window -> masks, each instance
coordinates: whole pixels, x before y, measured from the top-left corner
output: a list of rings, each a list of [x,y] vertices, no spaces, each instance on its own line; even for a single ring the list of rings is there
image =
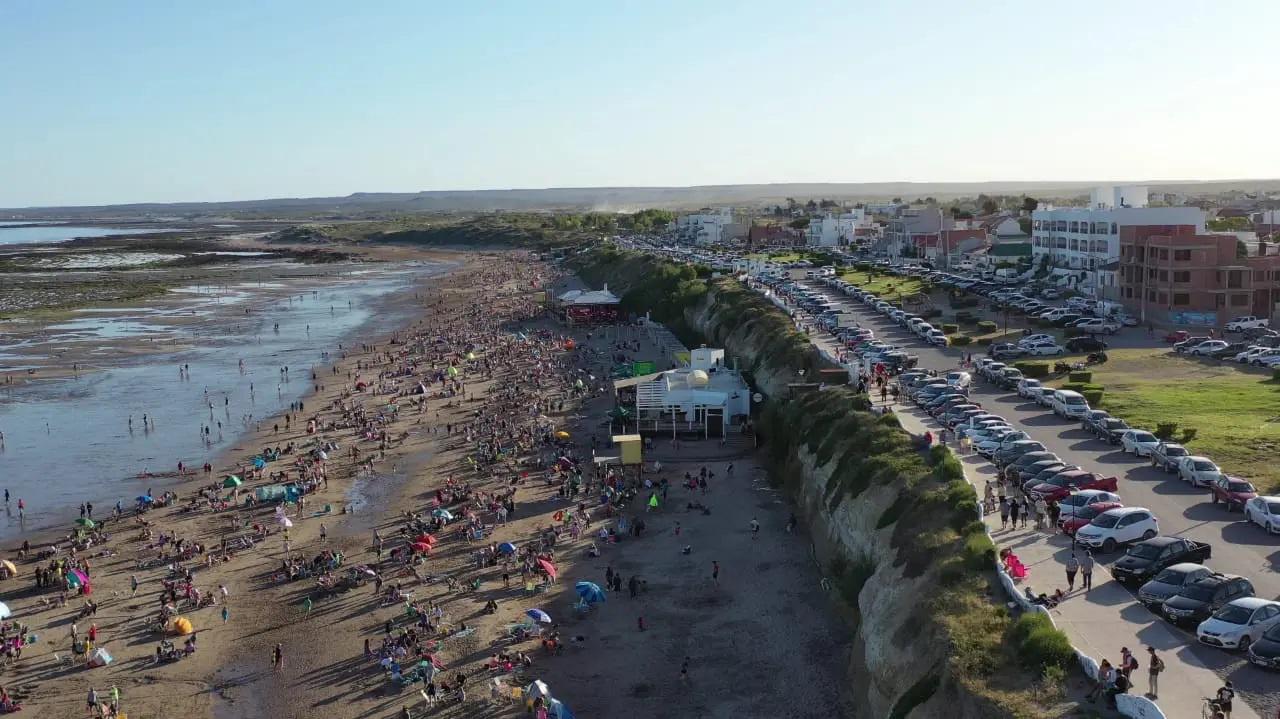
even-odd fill
[[[1191,261],[1191,250],[1174,250],[1174,261]]]
[[[1159,252],[1158,258],[1161,260],[1168,260],[1168,248],[1161,248],[1157,251]]]
[[[1190,298],[1188,293],[1173,293],[1172,305],[1177,306],[1186,306],[1190,304]]]
[[[1231,306],[1236,307],[1249,305],[1249,296],[1245,294],[1237,294],[1231,296]]]
[[[1118,228],[1117,223],[1112,222],[1110,226],[1110,234],[1114,235],[1118,234]]]
[[[1266,275],[1265,271],[1259,270],[1255,270],[1253,273],[1253,279],[1256,281],[1263,281],[1266,279],[1265,275]]]
[[[1216,306],[1221,307],[1225,306],[1225,296],[1221,294],[1216,294]]]
[[[1179,283],[1187,283],[1191,281],[1191,275],[1190,271],[1173,271],[1173,281]]]
[[[1158,297],[1157,302],[1161,304],[1165,304],[1168,300],[1166,293],[1162,291],[1158,293]]]
[[[1162,269],[1158,271],[1158,280],[1164,282],[1168,282],[1168,271]]]

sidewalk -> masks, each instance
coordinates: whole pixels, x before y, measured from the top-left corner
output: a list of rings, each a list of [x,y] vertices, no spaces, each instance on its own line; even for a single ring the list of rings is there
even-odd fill
[[[1125,587],[1111,580],[1109,569],[1099,561],[1093,576],[1093,589],[1087,594],[1081,590],[1078,575],[1076,589],[1057,607],[1049,610],[1055,622],[1078,650],[1101,662],[1102,658],[1118,664],[1122,647],[1129,647],[1141,665],[1135,673],[1132,694],[1141,695],[1147,690],[1147,646],[1154,646],[1167,667],[1160,677],[1160,695],[1157,703],[1169,717],[1197,716],[1204,697],[1212,696],[1225,680],[1196,655],[1204,651],[1215,657],[1220,651],[1198,646],[1194,637],[1180,632],[1142,607]],[[998,548],[1012,548],[1029,570],[1027,578],[1018,583],[1019,589],[1031,586],[1036,594],[1051,594],[1057,587],[1066,590],[1065,562],[1070,553],[1071,541],[1067,536],[1036,529],[1030,520],[1026,528],[1001,530],[999,512],[983,517]],[[966,477],[982,497],[986,482],[997,474],[995,467],[976,454],[961,457]],[[916,435],[941,428],[926,414],[907,405],[894,407],[903,427]],[[1259,715],[1238,696],[1231,719],[1260,719]],[[1231,657],[1222,652],[1224,661]]]

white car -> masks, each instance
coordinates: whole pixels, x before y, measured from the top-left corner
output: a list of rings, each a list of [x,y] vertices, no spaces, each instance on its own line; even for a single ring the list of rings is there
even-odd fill
[[[1029,378],[1025,378],[1019,381],[1017,389],[1017,393],[1020,397],[1029,398],[1033,395],[1030,393],[1034,390],[1038,391],[1043,385],[1039,380]]]
[[[1260,345],[1251,346],[1234,356],[1234,361],[1242,363],[1249,363],[1256,356],[1272,348]]]
[[[1077,511],[1092,504],[1100,502],[1121,502],[1120,495],[1103,490],[1087,489],[1075,492],[1059,502],[1058,506],[1060,510],[1060,519],[1074,516]]]
[[[1247,597],[1230,601],[1197,627],[1197,637],[1201,643],[1221,648],[1245,650],[1258,638],[1271,627],[1280,623],[1280,603],[1259,597]]]
[[[1075,538],[1077,543],[1109,553],[1114,551],[1118,546],[1138,541],[1144,541],[1159,535],[1159,526],[1156,518],[1149,509],[1138,507],[1123,507],[1106,511],[1093,519],[1091,523],[1078,529]]]
[[[1179,478],[1190,483],[1194,486],[1209,486],[1221,476],[1221,470],[1213,461],[1204,456],[1188,455],[1179,461],[1177,471]]]
[[[1066,351],[1064,347],[1057,344],[1047,344],[1036,344],[1025,347],[1026,353],[1031,356],[1062,356]]]
[[[1191,355],[1207,355],[1225,348],[1230,344],[1222,340],[1207,340],[1185,351]]]
[[[1056,343],[1057,339],[1053,335],[1040,333],[1027,336],[1020,339],[1017,344],[1022,347],[1026,347],[1030,345],[1047,342],[1051,342]]]
[[[1149,457],[1155,447],[1159,445],[1161,441],[1151,433],[1144,430],[1131,429],[1121,434],[1121,446],[1123,451],[1128,454],[1133,454],[1139,457]]]
[[[1280,496],[1257,496],[1245,503],[1244,512],[1246,521],[1257,524],[1269,533],[1275,533],[1280,534]]]
[[[1250,365],[1261,366],[1268,363],[1271,359],[1276,357],[1280,357],[1280,348],[1268,348],[1265,350],[1253,355],[1247,360]]]

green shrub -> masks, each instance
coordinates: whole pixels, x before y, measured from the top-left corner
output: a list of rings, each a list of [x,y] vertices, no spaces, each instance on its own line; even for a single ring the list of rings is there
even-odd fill
[[[984,336],[977,339],[977,344],[984,346],[988,346],[992,344],[993,338]]]
[[[963,551],[966,566],[974,570],[982,571],[992,569],[996,560],[996,548],[990,537],[984,532],[967,535]]]
[[[1178,432],[1178,422],[1159,422],[1153,434],[1158,438],[1166,441],[1171,440]]]
[[[1102,389],[1096,390],[1089,390],[1081,393],[1091,408],[1097,408],[1101,405],[1104,393]]]
[[[941,328],[944,334],[952,334],[957,333],[959,329],[958,325],[954,324],[943,324]]]
[[[945,460],[949,455],[949,450],[945,445],[939,444],[935,444],[929,449],[927,460],[931,466],[935,466]]]
[[[1183,428],[1180,442],[1184,444],[1188,443],[1196,437],[1197,433],[1197,428]]]
[[[941,481],[949,482],[959,480],[963,483],[964,479],[963,466],[955,456],[948,453],[946,457],[937,464],[934,468],[934,475]],[[971,503],[969,511],[973,511]]]
[[[1092,379],[1092,372],[1088,371],[1081,371],[1077,372],[1070,372],[1067,379],[1071,382],[1090,383]]]
[[[1020,361],[1013,365],[1022,372],[1025,377],[1032,378],[1042,378],[1047,377],[1050,373],[1051,367],[1050,363],[1046,362]]]
[[[949,337],[950,345],[955,346],[964,346],[968,345],[972,342],[972,338],[969,335],[957,334]]]
[[[977,322],[978,329],[984,332],[992,332],[996,331],[998,326],[996,322],[988,320]]]
[[[1274,369],[1273,370],[1273,380],[1280,380],[1280,368],[1276,368]]]
[[[1067,667],[1075,658],[1074,650],[1065,634],[1054,627],[1048,616],[1040,611],[1025,613],[1014,622],[1010,629],[1010,637],[1016,649],[1020,660],[1024,667],[1037,673],[1042,673],[1050,667]]]

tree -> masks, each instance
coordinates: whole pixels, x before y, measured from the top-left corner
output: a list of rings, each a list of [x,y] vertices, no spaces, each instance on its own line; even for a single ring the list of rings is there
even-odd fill
[[[1026,212],[1033,212],[1038,209],[1039,202],[1035,198],[1024,196],[1022,201],[1022,205],[1021,209]]]
[[[788,212],[789,211],[793,211],[797,208],[798,204],[794,198],[789,197],[785,199]]]
[[[999,204],[992,198],[985,195],[979,195],[979,206],[984,215],[992,215],[999,211]]]
[[[828,209],[837,208],[838,204],[836,201],[827,199],[822,199],[818,205],[823,209]]]
[[[1252,224],[1248,218],[1244,217],[1220,217],[1208,220],[1207,225],[1208,229],[1215,231],[1246,231],[1252,229]]]
[[[900,197],[895,197],[892,199],[892,203],[897,204],[901,204],[902,202],[902,198]]]
[[[807,218],[798,218],[788,223],[788,226],[794,229],[806,229],[810,223],[810,220]]]
[[[1021,232],[1025,235],[1030,235],[1032,230],[1032,220],[1027,217],[1021,217],[1017,219]]]
[[[815,211],[819,208],[817,202],[811,199],[806,204],[806,209],[811,212]]]
[[[1237,258],[1243,259],[1248,257],[1248,250],[1247,245],[1242,239],[1237,239],[1237,247],[1236,254]]]

